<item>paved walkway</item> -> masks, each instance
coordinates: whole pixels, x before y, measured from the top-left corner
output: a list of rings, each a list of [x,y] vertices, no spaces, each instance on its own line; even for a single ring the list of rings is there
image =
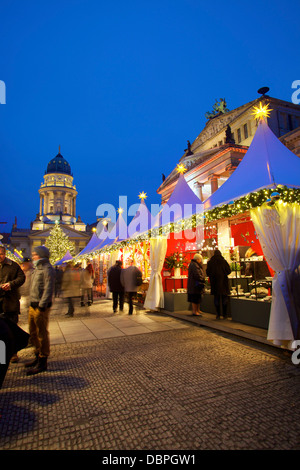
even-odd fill
[[[96,299],[91,307],[79,307],[79,300],[75,301],[75,312],[73,317],[68,317],[64,315],[67,310],[67,307],[63,299],[56,299],[51,311],[50,322],[51,345],[59,344],[132,335],[187,327],[189,323],[228,333],[272,346],[272,343],[267,340],[267,330],[250,326],[235,322],[230,319],[224,320],[216,320],[214,313],[203,313],[201,317],[193,317],[189,311],[175,312],[169,312],[165,311],[157,312],[151,312],[135,306],[133,315],[129,316],[127,312],[127,307],[125,303],[124,312],[112,313],[112,301],[104,299]],[[20,326],[28,331],[26,315],[20,316]]]
[[[155,451],[165,451],[174,456],[183,450],[187,455],[196,455],[198,464],[204,461],[200,450],[248,450],[267,449],[300,450],[300,444],[300,368],[293,365],[290,357],[284,355],[282,350],[237,334],[240,326],[228,321],[215,322],[213,315],[198,319],[185,312],[173,314],[147,312],[136,308],[133,315],[111,313],[111,302],[98,300],[89,308],[76,307],[74,318],[65,318],[65,305],[58,298],[53,308],[50,325],[51,337],[51,353],[47,372],[27,378],[23,363],[32,357],[32,347],[21,351],[19,364],[11,364],[0,393],[0,450],[100,450],[98,463],[106,463],[103,458],[115,455],[113,451],[127,451],[134,458],[138,449],[145,452],[138,458],[145,459]],[[237,327],[234,334],[216,328]],[[20,320],[26,326],[26,316]]]
[[[124,308],[124,312],[112,313],[112,300],[96,300],[91,307],[79,307],[79,301],[75,301],[75,312],[73,317],[67,317],[65,314],[67,307],[64,301],[60,299],[56,299],[51,311],[49,329],[50,333],[51,345],[87,341],[148,333],[160,331],[165,331],[180,328],[186,328],[189,326],[183,321],[181,322],[164,313],[154,313],[148,312],[135,306],[133,315],[128,315],[126,303]],[[26,316],[21,315],[19,324],[24,330],[28,331],[28,326]]]

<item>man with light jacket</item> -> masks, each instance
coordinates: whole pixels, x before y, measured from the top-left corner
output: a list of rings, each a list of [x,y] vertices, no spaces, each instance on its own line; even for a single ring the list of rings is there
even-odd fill
[[[27,375],[34,375],[47,370],[47,360],[50,353],[50,344],[48,328],[50,310],[52,303],[52,299],[54,288],[55,275],[54,270],[49,261],[49,251],[47,247],[43,246],[33,247],[32,257],[34,268],[31,279],[30,294],[29,321],[30,342],[35,347],[35,359],[24,366],[31,369],[27,370]]]

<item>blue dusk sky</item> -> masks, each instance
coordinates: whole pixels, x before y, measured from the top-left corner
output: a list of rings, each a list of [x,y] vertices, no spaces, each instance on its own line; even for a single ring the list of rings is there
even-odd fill
[[[230,110],[258,97],[257,90],[264,85],[269,87],[271,96],[291,102],[293,81],[300,80],[299,46],[300,42],[300,1],[255,0],[250,2],[233,1],[171,0],[108,1],[98,0],[0,0],[1,23],[0,32],[0,79],[6,85],[6,104],[0,104],[0,152],[1,157],[0,220],[8,223],[0,226],[0,231],[9,232],[16,215],[19,228],[29,228],[39,209],[39,188],[49,161],[57,155],[60,145],[62,155],[70,164],[78,192],[77,213],[85,223],[95,223],[97,205],[108,203],[118,207],[119,195],[128,197],[128,206],[139,202],[138,195],[143,191],[147,192],[146,206],[159,203],[160,199],[156,192],[162,181],[162,174],[169,175],[187,148],[187,140],[193,142],[206,124],[205,113],[211,110],[216,99],[225,98]]]

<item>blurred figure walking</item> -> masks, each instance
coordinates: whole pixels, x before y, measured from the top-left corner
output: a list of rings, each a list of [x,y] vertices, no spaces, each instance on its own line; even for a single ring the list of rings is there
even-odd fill
[[[61,292],[62,290],[62,297],[67,299],[68,309],[66,316],[74,317],[74,297],[81,297],[80,284],[80,271],[76,268],[71,265],[71,263],[67,263],[63,274],[62,281]]]
[[[81,306],[85,306],[85,294],[87,297],[87,305],[91,307],[93,300],[92,292],[94,280],[94,271],[93,267],[91,263],[89,263],[86,268],[81,271],[80,279],[81,295]]]
[[[130,316],[133,312],[133,299],[136,295],[138,288],[141,284],[142,280],[142,272],[134,264],[134,262],[131,258],[130,263],[131,265],[125,269],[122,270],[121,275],[121,284],[123,285],[125,293],[128,295],[129,311]]]
[[[122,260],[117,260],[114,266],[110,267],[107,273],[107,276],[109,288],[112,293],[113,301],[113,310],[115,314],[117,312],[118,304],[119,302],[119,307],[120,311],[123,311],[124,299],[124,289],[121,283],[122,264]]]

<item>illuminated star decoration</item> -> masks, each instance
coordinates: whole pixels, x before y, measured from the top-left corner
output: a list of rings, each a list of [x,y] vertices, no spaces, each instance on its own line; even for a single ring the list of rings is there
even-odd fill
[[[124,212],[124,209],[120,207],[120,209],[119,207],[117,211],[120,215],[121,214]]]
[[[142,201],[147,198],[147,196],[145,192],[143,190],[143,192],[138,194],[140,195],[138,196]]]
[[[178,173],[183,174],[186,170],[187,172],[187,170],[183,164],[178,164],[176,168],[176,169]]]
[[[255,119],[262,119],[267,118],[270,116],[270,112],[273,110],[269,108],[269,104],[262,106],[262,104],[260,101],[259,107],[254,106],[252,114],[253,114]]]

